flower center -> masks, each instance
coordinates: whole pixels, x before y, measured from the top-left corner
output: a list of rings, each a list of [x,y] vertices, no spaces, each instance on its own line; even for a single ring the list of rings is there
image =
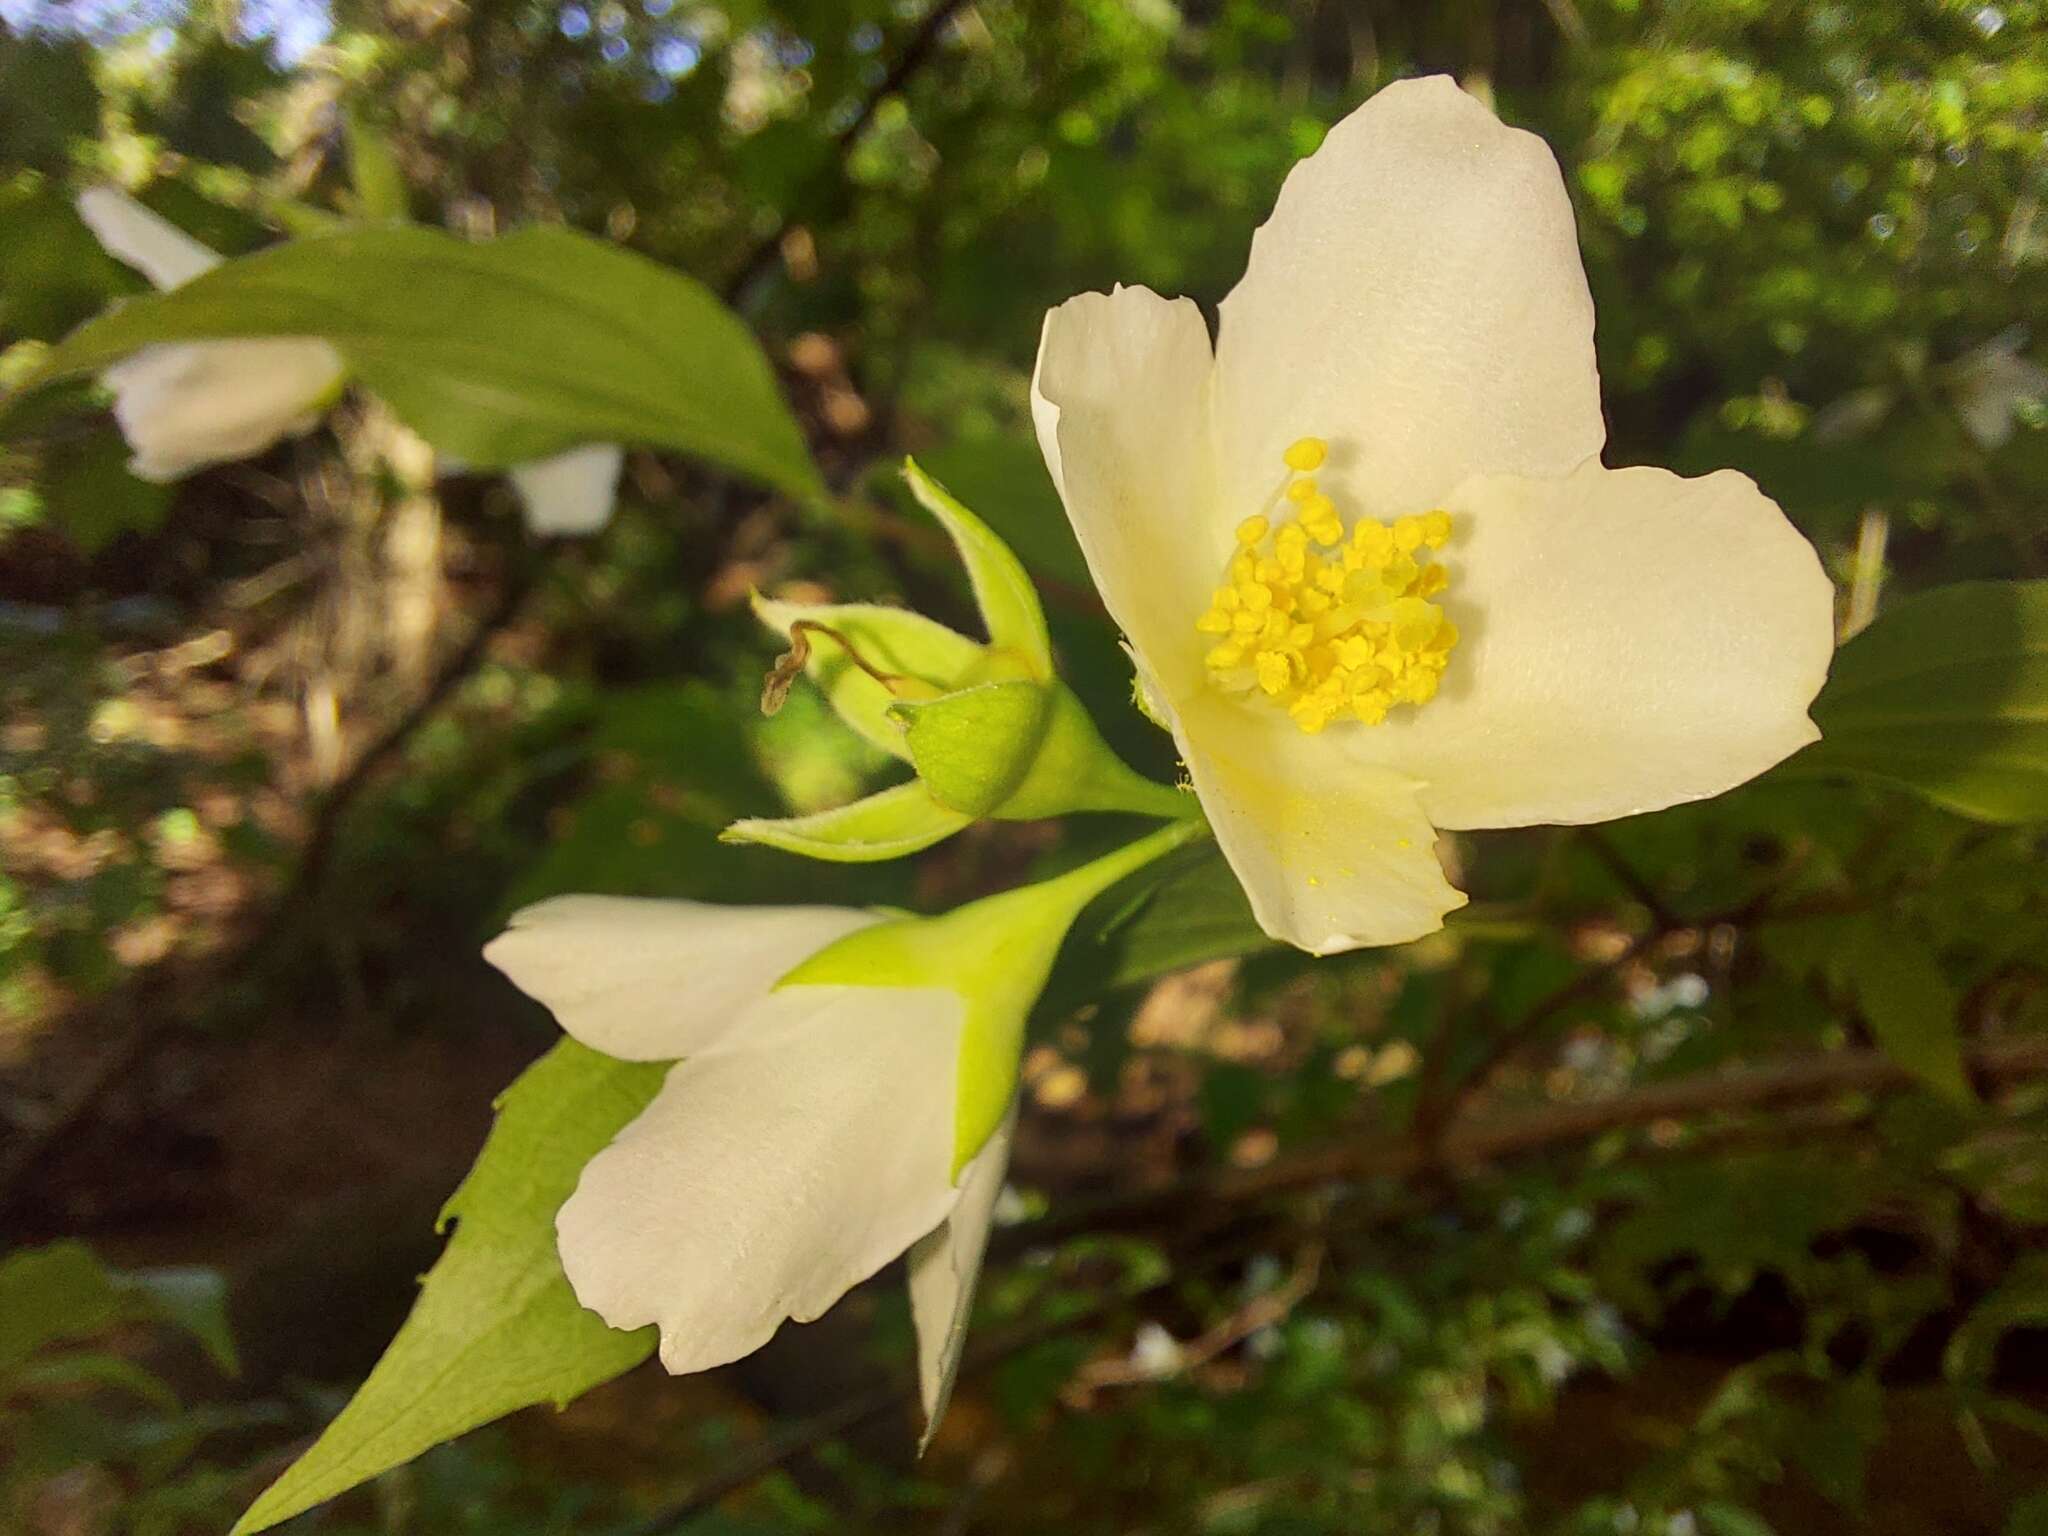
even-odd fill
[[[1400,518],[1390,525],[1367,518],[1348,525],[1312,476],[1328,455],[1325,441],[1304,437],[1285,450],[1286,474],[1263,512],[1246,518],[1236,529],[1237,547],[1196,630],[1215,639],[1205,658],[1210,680],[1222,690],[1270,699],[1310,734],[1343,717],[1376,726],[1398,705],[1420,706],[1435,695],[1459,631],[1430,600],[1449,586],[1448,570],[1427,557],[1452,535],[1452,517],[1442,509]]]

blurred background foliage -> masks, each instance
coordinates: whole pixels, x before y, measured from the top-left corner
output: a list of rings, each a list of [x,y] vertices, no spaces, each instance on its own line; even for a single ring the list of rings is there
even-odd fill
[[[1132,281],[1217,301],[1290,164],[1386,79],[1446,69],[1555,147],[1574,195],[1596,304],[1613,462],[1748,470],[1823,550],[1850,633],[1903,594],[1963,579],[2043,574],[2048,388],[2027,323],[2048,310],[2048,9],[2033,0],[1287,0],[729,0],[6,1],[0,43],[0,385],[139,279],[103,255],[70,210],[77,187],[112,178],[224,252],[357,217],[410,217],[475,235],[542,220],[599,232],[720,288],[767,343],[840,502],[808,513],[671,458],[632,454],[619,520],[591,545],[533,549],[498,482],[434,475],[419,443],[369,401],[260,461],[145,486],[82,388],[17,417],[0,462],[0,1525],[39,1534],[218,1532],[305,1443],[377,1356],[434,1252],[433,1213],[481,1141],[491,1097],[553,1032],[474,956],[511,906],[557,890],[940,905],[1010,882],[1103,829],[983,826],[912,865],[846,872],[716,843],[727,820],[842,803],[884,768],[802,692],[772,721],[752,709],[772,646],[746,613],[750,589],[969,611],[942,539],[897,490],[892,464],[911,450],[1013,541],[1046,587],[1064,671],[1132,762],[1170,776],[1171,748],[1127,707],[1128,678],[1029,437],[1026,385],[1042,310],[1076,290]],[[1595,831],[1540,829],[1447,841],[1475,903],[1436,939],[1316,964],[1265,948],[1215,860],[1185,858],[1137,916],[1105,912],[1067,955],[1026,1060],[1031,1099],[963,1392],[927,1461],[907,1457],[905,1307],[884,1283],[733,1370],[677,1382],[643,1367],[558,1414],[531,1410],[434,1453],[301,1522],[319,1532],[1668,1532],[2048,1532],[2048,1066],[2041,833],[1785,772],[1717,801]]]

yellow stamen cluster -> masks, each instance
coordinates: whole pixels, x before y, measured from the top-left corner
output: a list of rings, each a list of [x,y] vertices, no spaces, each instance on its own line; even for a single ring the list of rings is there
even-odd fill
[[[1448,587],[1447,569],[1426,556],[1446,544],[1453,529],[1449,513],[1439,510],[1384,523],[1366,518],[1349,527],[1312,476],[1328,455],[1321,439],[1303,438],[1282,455],[1289,472],[1263,512],[1246,518],[1236,529],[1237,546],[1210,608],[1196,622],[1197,631],[1216,638],[1205,659],[1212,682],[1228,691],[1259,694],[1285,709],[1302,730],[1315,734],[1339,717],[1378,725],[1398,704],[1421,705],[1434,696],[1459,631],[1431,599]]]

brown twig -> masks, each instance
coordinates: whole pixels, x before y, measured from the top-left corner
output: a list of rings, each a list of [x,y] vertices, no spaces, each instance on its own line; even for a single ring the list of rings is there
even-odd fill
[[[1324,1257],[1323,1245],[1315,1241],[1304,1251],[1294,1271],[1282,1285],[1257,1295],[1202,1334],[1180,1346],[1171,1367],[1164,1371],[1124,1358],[1096,1361],[1085,1365],[1065,1390],[1064,1397],[1085,1403],[1101,1388],[1144,1384],[1198,1369],[1263,1329],[1284,1322],[1301,1302],[1312,1294],[1320,1278]]]
[[[1207,1171],[1063,1212],[997,1233],[991,1251],[1010,1253],[1079,1233],[1140,1227],[1178,1209],[1237,1206],[1334,1183],[1408,1177],[1430,1167],[1455,1178],[1494,1162],[1573,1147],[1607,1132],[1663,1122],[1752,1112],[1787,1104],[1808,1104],[1847,1094],[1897,1092],[1916,1083],[1911,1073],[1878,1051],[1851,1049],[1649,1084],[1608,1098],[1541,1105],[1486,1117],[1466,1116],[1445,1125],[1430,1149],[1406,1135],[1317,1148],[1252,1169]],[[1965,1052],[1965,1063],[1974,1080],[1988,1087],[2048,1075],[2048,1037],[2029,1037],[1979,1045]]]

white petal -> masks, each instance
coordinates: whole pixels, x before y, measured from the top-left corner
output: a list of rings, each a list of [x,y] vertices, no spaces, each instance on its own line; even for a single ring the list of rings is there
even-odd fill
[[[2029,404],[2048,399],[2048,370],[2016,352],[2017,340],[2001,346],[2002,337],[1977,349],[1956,369],[1955,406],[1964,427],[1980,445],[1990,450],[2002,447],[2013,436],[2016,414]]]
[[[617,484],[623,460],[623,449],[617,444],[584,445],[551,457],[514,466],[508,474],[523,503],[530,531],[544,535],[579,535],[595,533],[607,524],[613,512]]]
[[[726,1045],[676,1065],[651,1105],[589,1164],[557,1220],[559,1252],[577,1298],[616,1328],[661,1325],[661,1360],[672,1373],[695,1371],[736,1360],[765,1343],[784,1319],[811,1320],[945,1219],[959,1196],[951,1181],[957,1047],[964,1002],[949,990],[795,986],[776,991],[747,1011]]]
[[[1200,658],[1192,625],[1205,607],[1229,548],[1229,530],[1216,519],[1207,416],[1211,359],[1207,328],[1195,303],[1185,299],[1169,301],[1145,289],[1120,287],[1111,294],[1083,293],[1047,313],[1031,393],[1039,442],[1097,587],[1113,619],[1176,693],[1193,680]]]
[[[1443,915],[1467,901],[1447,880],[1434,852],[1435,833],[1416,800],[1416,784],[1393,771],[1359,763],[1348,753],[1341,725],[1311,737],[1280,712],[1210,692],[1193,696],[1179,714],[1175,737],[1218,844],[1245,889],[1260,927],[1271,936],[1318,955],[1412,940],[1441,927]]]
[[[996,1202],[1004,1184],[1018,1111],[1014,1101],[1005,1119],[962,1173],[959,1199],[950,1216],[911,1248],[908,1260],[910,1303],[917,1338],[920,1396],[926,1422],[919,1444],[920,1454],[928,1446],[946,1410],[956,1378]]]
[[[257,455],[285,436],[310,429],[342,381],[341,359],[326,342],[304,338],[250,338],[149,346],[106,370],[102,382],[115,394],[114,415],[133,452],[131,471],[146,480],[172,480],[201,467]]]
[[[1833,590],[1812,548],[1747,477],[1728,470],[1689,480],[1655,468],[1606,469],[1591,463],[1563,480],[1480,479],[1447,497],[1457,528],[1443,555],[1453,582],[1442,602],[1462,632],[1437,699],[1375,727],[1344,728],[1360,755],[1422,781],[1422,806],[1438,826],[1460,828],[1600,821],[1720,793],[1755,776],[1817,737],[1806,711],[1825,678],[1833,647]]]
[[[80,193],[75,204],[80,217],[110,256],[141,272],[157,289],[173,289],[221,263],[221,256],[151,210],[119,190],[109,186],[95,186]]]
[[[548,1008],[568,1035],[608,1055],[631,1060],[668,1060],[694,1053],[712,1044],[789,970],[839,938],[880,919],[870,911],[822,906],[728,906],[687,901],[572,895],[547,900],[515,912],[506,931],[485,948],[484,957],[523,991]]]
[[[1239,517],[1255,512],[1279,479],[1284,447],[1303,435],[1329,439],[1333,456],[1322,478],[1348,514],[1421,512],[1474,473],[1562,474],[1599,450],[1604,438],[1592,337],[1594,319],[1568,198],[1555,158],[1539,138],[1503,126],[1487,108],[1439,76],[1391,84],[1332,129],[1321,147],[1289,174],[1272,217],[1254,239],[1246,275],[1222,306],[1216,365],[1217,451],[1227,506]]]

